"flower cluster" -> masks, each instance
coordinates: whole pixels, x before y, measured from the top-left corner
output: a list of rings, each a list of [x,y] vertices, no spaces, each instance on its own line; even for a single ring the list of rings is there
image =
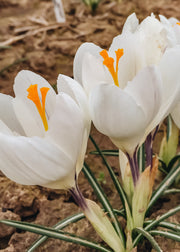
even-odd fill
[[[27,185],[40,185],[51,188],[70,190],[76,201],[84,211],[87,217],[104,240],[116,251],[123,251],[123,242],[117,235],[107,217],[102,218],[103,214],[96,204],[84,199],[77,186],[77,177],[82,168],[90,130],[91,120],[99,131],[109,137],[119,150],[121,172],[125,190],[132,210],[131,215],[132,225],[130,229],[143,225],[144,216],[151,194],[158,163],[156,157],[152,160],[152,144],[159,126],[166,116],[171,113],[174,121],[180,128],[180,119],[179,115],[180,107],[180,22],[174,18],[166,19],[163,15],[158,20],[153,14],[140,23],[134,13],[127,18],[121,34],[114,38],[108,51],[92,43],[82,43],[75,56],[74,63],[74,79],[60,74],[57,81],[57,94],[48,82],[40,76],[32,72],[23,70],[15,77],[14,88],[15,98],[0,93],[0,168],[5,175],[16,182]],[[146,169],[142,174],[139,170],[137,159],[138,148],[145,143],[146,161]],[[109,237],[113,234],[114,240],[110,241]]]

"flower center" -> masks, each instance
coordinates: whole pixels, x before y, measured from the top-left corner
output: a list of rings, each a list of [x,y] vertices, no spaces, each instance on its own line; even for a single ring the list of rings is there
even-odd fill
[[[48,125],[46,116],[45,107],[46,96],[49,89],[48,87],[44,87],[40,88],[41,96],[41,101],[38,92],[38,85],[36,84],[32,85],[30,85],[28,89],[27,88],[28,94],[27,98],[31,100],[35,105],[41,117],[45,130],[46,132],[48,129]]]
[[[117,49],[119,50],[115,51],[116,55],[116,66],[114,69],[114,60],[113,58],[108,56],[108,54],[107,50],[102,50],[100,53],[100,54],[103,58],[104,59],[103,63],[108,69],[114,81],[115,85],[119,87],[118,76],[118,66],[120,58],[123,56],[124,52],[124,50],[122,49]]]

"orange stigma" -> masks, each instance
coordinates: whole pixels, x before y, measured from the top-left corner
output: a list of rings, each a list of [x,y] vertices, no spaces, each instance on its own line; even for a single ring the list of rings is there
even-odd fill
[[[49,89],[48,87],[44,87],[40,88],[41,96],[41,100],[40,100],[38,92],[38,85],[36,84],[32,85],[31,84],[27,90],[29,92],[27,98],[31,100],[35,105],[41,117],[45,130],[46,132],[48,129],[48,125],[46,116],[45,107],[46,96]]]
[[[116,55],[116,68],[114,68],[114,60],[113,58],[108,56],[108,54],[107,50],[102,50],[100,53],[100,54],[103,58],[104,59],[103,63],[108,69],[114,81],[115,85],[119,87],[118,76],[118,66],[120,58],[123,56],[124,52],[124,50],[122,49],[117,49],[119,50],[115,51]]]
[[[178,25],[180,25],[180,22],[175,23]]]

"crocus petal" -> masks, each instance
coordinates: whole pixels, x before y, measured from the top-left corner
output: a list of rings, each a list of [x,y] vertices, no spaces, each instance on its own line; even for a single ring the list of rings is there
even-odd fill
[[[37,137],[30,138],[18,136],[10,136],[0,133],[0,152],[1,166],[1,170],[4,174],[15,182],[27,185],[41,185],[53,182],[64,178],[71,173],[73,177],[75,173],[75,164],[73,164],[71,159],[60,149],[54,144],[49,142],[44,139]]]
[[[90,130],[90,125],[91,121],[89,113],[88,103],[87,101],[87,97],[82,87],[78,82],[71,78],[62,74],[58,76],[57,85],[58,93],[63,92],[69,95],[77,104],[81,110],[82,111],[86,127]]]
[[[0,122],[0,132],[7,135],[13,135],[13,133],[9,127],[8,129],[8,127],[1,119]]]
[[[122,180],[124,181],[125,171],[128,164],[128,160],[126,154],[125,156],[124,152],[122,152],[119,148],[119,163],[120,167],[121,175]]]
[[[160,20],[162,24],[163,24],[167,34],[168,43],[170,47],[172,47],[176,45],[177,43],[177,39],[174,31],[173,26],[170,21],[171,20],[168,20],[165,16],[161,15],[159,15]]]
[[[127,18],[125,23],[124,24],[122,33],[126,32],[130,32],[134,33],[136,30],[139,24],[139,19],[138,21],[137,17],[135,13],[132,13],[132,14],[127,17],[129,18]]]
[[[68,95],[64,93],[61,93],[57,95],[56,100],[56,106],[54,112],[49,121],[49,129],[46,133],[45,139],[46,138],[55,143],[59,146],[61,146],[65,154],[69,156],[70,159],[76,162],[78,156],[81,149],[82,140],[83,136],[84,124],[81,111],[75,101]]]
[[[89,53],[86,53],[84,56],[83,60],[82,71],[82,80],[83,86],[87,94],[88,95],[93,88],[100,84],[104,83],[108,83],[113,84],[113,80],[108,70],[103,64],[103,60],[102,56],[101,58],[96,57]]]
[[[10,131],[15,131],[17,133],[21,135],[23,135],[25,134],[17,118],[13,109],[12,102],[14,98],[8,95],[2,94],[0,94],[0,117],[3,122],[12,130]]]
[[[173,120],[179,129],[180,127],[180,101],[179,104],[178,102],[176,106],[171,113],[171,115],[173,119]]]
[[[132,82],[129,82],[128,86],[123,90],[119,88],[114,85],[110,85],[106,84],[98,86],[91,92],[90,99],[90,110],[93,121],[98,130],[104,134],[109,136],[112,140],[117,146],[119,148],[128,152],[128,153],[132,153],[137,145],[138,145],[143,135],[148,124],[154,115],[157,111],[156,107],[159,103],[158,98],[160,98],[160,93],[158,89],[162,88],[161,87],[161,81],[158,77],[157,72],[154,67],[148,67],[139,72],[139,73],[133,80]],[[151,108],[149,109],[150,104]]]
[[[19,72],[15,79],[14,88],[15,95],[16,97],[13,102],[13,106],[17,117],[21,124],[25,132],[28,136],[32,136],[37,135],[41,136],[44,132],[44,127],[41,118],[35,105],[31,100],[27,98],[28,92],[27,90],[31,84],[38,84],[38,88],[44,87],[48,87],[50,89],[47,93],[45,110],[46,112],[47,119],[50,119],[49,118],[53,112],[55,105],[55,99],[56,93],[47,81],[39,75],[27,70],[22,70],[24,71]],[[28,121],[31,121],[30,125]],[[41,98],[41,94],[39,93],[39,94]],[[33,118],[32,122],[31,120]]]
[[[92,43],[83,43],[78,49],[75,56],[74,60],[73,69],[74,75],[74,79],[78,81],[81,85],[83,83],[82,80],[82,68],[84,55],[88,52],[96,57],[100,57],[99,52],[103,50],[98,46]]]
[[[124,55],[120,58],[118,66],[118,75],[119,85],[122,89],[126,86],[127,82],[132,80],[142,67],[142,66],[146,65],[146,64],[143,52],[141,47],[139,46],[136,34],[128,33],[123,33],[123,34],[116,36],[113,40],[111,45],[109,49],[109,55],[115,59],[116,58],[115,53],[115,51],[122,48],[124,51]]]
[[[151,67],[146,67],[141,70],[135,77],[132,81],[128,83],[124,90],[131,96],[142,109],[147,118],[147,126],[151,120],[152,120],[159,110],[160,107],[162,102],[162,95],[163,85],[160,73],[157,67],[155,66],[149,66]]]
[[[163,56],[159,65],[159,71],[161,72],[163,84],[162,97],[162,102],[159,111],[152,121],[148,127],[146,131],[146,135],[154,129],[166,116],[170,113],[177,103],[179,99],[180,95],[180,73],[179,68],[180,70],[180,47],[176,45],[176,47],[166,50],[165,54]]]

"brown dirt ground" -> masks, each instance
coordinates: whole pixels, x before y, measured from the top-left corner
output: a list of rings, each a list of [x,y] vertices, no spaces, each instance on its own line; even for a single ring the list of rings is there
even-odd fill
[[[104,48],[108,48],[113,38],[121,32],[122,26],[128,15],[134,11],[141,20],[152,13],[156,14],[162,14],[168,17],[173,16],[180,19],[180,0],[123,0],[120,4],[116,1],[105,0],[100,3],[96,13],[92,15],[89,9],[79,0],[63,0],[67,21],[63,24],[57,24],[54,17],[52,1],[48,0],[0,0],[0,45],[10,46],[10,48],[0,50],[0,92],[13,95],[13,80],[19,70],[28,69],[40,74],[48,80],[54,86],[59,73],[63,73],[72,77],[73,58],[78,47],[84,42],[93,42]],[[60,220],[70,215],[79,211],[67,192],[55,190],[55,191],[37,186],[24,186],[16,184],[0,174],[0,218],[7,218],[17,220],[22,220],[44,225],[51,226],[55,224]],[[37,235],[0,225],[0,251],[7,252],[24,252],[37,237]],[[114,188],[101,160],[99,157],[88,154],[89,150],[95,150],[91,143],[89,143],[87,152],[86,161],[93,170],[98,178],[103,171],[105,175],[105,183],[101,183],[112,203],[114,208],[120,208],[121,203],[118,198]],[[78,251],[87,252],[93,250],[58,240],[50,239],[35,251],[49,251],[53,252],[62,251]],[[96,240],[98,242],[102,241],[96,235],[94,231],[86,220],[82,220],[77,224],[72,224],[66,230],[73,233]],[[163,197],[154,210],[153,216],[157,216],[171,208],[176,206],[180,201],[176,194],[171,197]],[[176,252],[180,251],[180,245],[175,242],[161,238],[157,238],[164,252]],[[96,200],[97,199],[87,181],[81,173],[79,180],[79,185],[85,197]],[[114,148],[113,144],[104,136],[100,134],[93,127],[92,134],[102,149],[110,149]],[[108,160],[118,175],[118,164],[117,159],[110,157]],[[150,246],[145,242],[137,251],[151,251]],[[174,222],[179,222],[179,216],[177,215],[170,219]]]

